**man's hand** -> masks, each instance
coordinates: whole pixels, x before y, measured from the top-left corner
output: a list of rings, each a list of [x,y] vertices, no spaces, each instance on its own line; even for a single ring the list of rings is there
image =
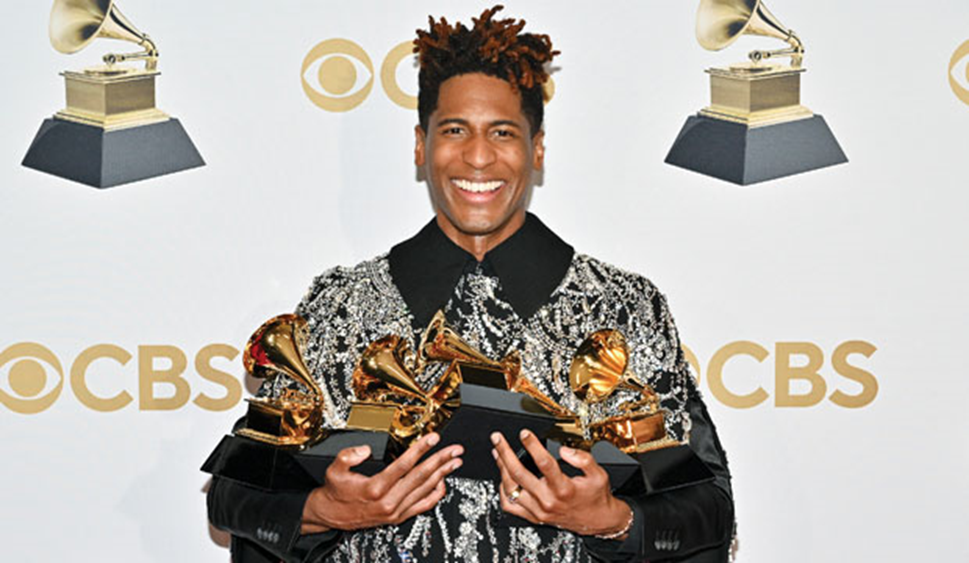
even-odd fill
[[[540,479],[523,466],[501,433],[492,433],[493,453],[501,474],[500,494],[502,510],[536,524],[556,526],[583,535],[609,534],[622,530],[627,524],[632,513],[629,505],[612,495],[607,473],[588,452],[565,447],[560,448],[560,455],[563,460],[582,471],[582,475],[571,478],[562,473],[557,461],[531,432],[522,430],[521,441],[543,475]]]
[[[326,472],[325,484],[311,492],[304,507],[301,532],[305,534],[325,532],[331,529],[352,530],[402,522],[435,506],[445,494],[444,478],[461,465],[462,446],[456,445],[443,449],[416,466],[419,459],[440,441],[437,433],[431,433],[417,441],[403,454],[379,473],[370,478],[352,471],[352,467],[361,463],[371,454],[368,446],[343,449]]]

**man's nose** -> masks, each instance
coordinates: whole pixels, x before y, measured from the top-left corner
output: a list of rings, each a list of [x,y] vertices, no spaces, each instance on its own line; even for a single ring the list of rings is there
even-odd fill
[[[464,148],[463,155],[464,161],[469,165],[478,170],[484,169],[495,162],[497,155],[495,149],[484,135],[473,135],[467,142]]]

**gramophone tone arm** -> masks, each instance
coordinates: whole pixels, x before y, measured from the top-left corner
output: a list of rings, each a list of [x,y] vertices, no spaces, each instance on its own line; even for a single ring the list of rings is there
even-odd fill
[[[788,30],[788,36],[786,40],[790,45],[788,49],[770,50],[755,50],[750,52],[748,56],[752,62],[757,63],[774,57],[787,56],[791,56],[791,66],[796,67],[800,67],[802,63],[805,50],[803,44],[799,38],[792,30]]]
[[[103,62],[110,66],[119,63],[131,60],[140,60],[144,59],[146,63],[145,70],[155,70],[157,67],[158,52],[157,48],[151,39],[146,35],[144,35],[139,45],[143,47],[145,51],[134,53],[126,53],[122,54],[114,53],[109,53],[103,56]]]

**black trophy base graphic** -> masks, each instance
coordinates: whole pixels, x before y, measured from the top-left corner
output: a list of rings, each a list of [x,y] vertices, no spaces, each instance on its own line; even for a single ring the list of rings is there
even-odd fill
[[[22,163],[27,167],[98,188],[107,188],[202,166],[206,164],[179,121],[173,118],[163,122],[109,131],[97,127],[49,117],[43,122]]]
[[[219,477],[232,480],[265,490],[288,491],[305,491],[324,484],[326,470],[344,448],[366,445],[371,448],[371,456],[351,470],[369,476],[375,475],[389,464],[397,452],[397,446],[386,433],[359,431],[336,431],[324,440],[303,450],[279,447],[242,436],[230,435],[224,437],[202,466],[200,470]]]
[[[844,163],[848,160],[822,116],[816,114],[811,118],[751,128],[745,125],[699,115],[695,115],[688,118],[666,158],[666,163],[744,186]]]

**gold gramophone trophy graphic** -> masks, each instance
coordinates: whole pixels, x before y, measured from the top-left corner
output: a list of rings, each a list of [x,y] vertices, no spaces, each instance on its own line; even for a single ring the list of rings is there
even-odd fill
[[[63,71],[66,88],[66,107],[43,122],[22,163],[27,167],[99,188],[111,187],[204,165],[204,161],[179,122],[155,106],[155,86],[159,53],[154,42],[136,27],[122,14],[113,0],[55,0],[50,16],[49,34],[52,45],[57,51],[67,54],[76,53],[100,38],[132,42],[143,48],[140,52],[104,55],[104,64],[79,71]],[[143,68],[122,64],[126,61],[143,61]]]
[[[696,34],[698,42],[707,50],[718,51],[730,46],[743,35],[765,36],[782,40],[788,44],[786,48],[768,51],[756,50],[749,53],[749,62],[709,69],[711,92],[711,104],[687,120],[666,159],[666,163],[742,185],[752,184],[847,162],[847,158],[823,118],[800,103],[800,83],[805,49],[799,37],[776,18],[760,0],[701,0],[697,15]],[[789,65],[773,62],[784,57],[789,58]]]

